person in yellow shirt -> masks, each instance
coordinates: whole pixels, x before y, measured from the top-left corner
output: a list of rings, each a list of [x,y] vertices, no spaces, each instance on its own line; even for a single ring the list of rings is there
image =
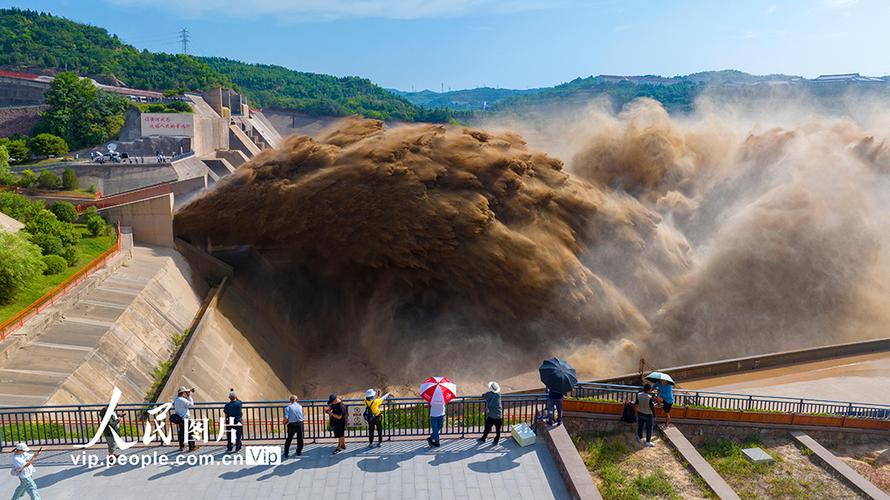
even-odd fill
[[[390,397],[389,392],[378,398],[376,389],[368,389],[365,394],[365,418],[369,426],[368,436],[369,440],[369,448],[373,447],[374,430],[376,428],[378,436],[378,448],[382,445],[382,406],[386,399]]]

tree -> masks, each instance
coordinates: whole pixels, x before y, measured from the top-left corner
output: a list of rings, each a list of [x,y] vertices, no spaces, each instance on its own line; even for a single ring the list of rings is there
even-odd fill
[[[78,215],[77,211],[73,204],[68,202],[60,201],[54,203],[51,208],[51,210],[58,219],[63,222],[72,223],[76,222]]]
[[[12,163],[25,161],[30,158],[30,150],[28,147],[26,138],[14,138],[9,137],[5,138],[0,138],[0,145],[3,145],[6,149],[9,155],[9,161]]]
[[[174,101],[168,104],[168,106],[171,109],[178,112],[189,113],[193,112],[191,106],[187,103],[183,101]]]
[[[100,216],[96,215],[92,215],[87,217],[86,221],[86,225],[88,230],[93,237],[97,237],[105,230],[106,226],[106,221]]]
[[[65,140],[67,144],[76,149],[93,146],[104,142],[118,134],[123,123],[122,117],[127,105],[126,99],[121,96],[100,91],[87,79],[82,79],[72,71],[57,74],[45,96],[46,104],[50,106],[49,110],[41,114],[41,121],[34,130],[56,135]]]
[[[11,302],[22,287],[43,273],[44,265],[39,247],[31,243],[20,233],[0,232],[0,304],[5,304]]]
[[[58,189],[61,185],[61,181],[59,177],[53,172],[49,170],[42,170],[39,175],[37,179],[37,185],[42,189]]]
[[[7,149],[5,145],[0,144],[0,175],[6,175],[9,171],[9,154]]]
[[[5,146],[0,143],[0,185],[10,185],[16,183],[16,178],[9,170],[9,155]]]
[[[32,154],[38,156],[46,157],[55,156],[63,156],[68,153],[68,145],[64,139],[55,135],[48,133],[41,133],[30,139],[28,145]]]
[[[63,257],[56,255],[46,255],[42,257],[45,268],[43,273],[46,275],[54,275],[63,272],[68,265],[67,261]]]
[[[73,224],[60,221],[50,210],[41,210],[25,224],[25,230],[29,235],[30,240],[39,247],[44,255],[58,255],[64,258],[69,265],[75,265],[79,258],[79,252],[77,244],[80,239],[80,235]]]
[[[76,173],[74,169],[70,167],[66,167],[63,172],[62,179],[62,183],[63,189],[68,190],[75,190],[79,189],[79,184],[78,179]]]
[[[27,189],[34,187],[37,183],[37,176],[31,169],[27,169],[22,171],[18,183],[19,187]]]
[[[0,212],[21,222],[26,223],[34,217],[39,214],[44,207],[43,202],[39,201],[32,201],[24,196],[10,192],[0,192]]]

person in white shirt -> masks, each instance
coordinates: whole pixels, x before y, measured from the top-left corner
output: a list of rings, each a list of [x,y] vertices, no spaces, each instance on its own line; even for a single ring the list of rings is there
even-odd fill
[[[445,415],[445,403],[441,401],[434,402],[430,402],[430,411],[429,409],[431,434],[427,440],[431,447],[439,447],[440,443],[439,434],[444,425]]]
[[[180,451],[184,451],[186,421],[190,416],[190,409],[194,407],[194,402],[191,396],[192,391],[183,386],[179,388],[177,397],[173,402],[175,417],[170,419],[177,424],[178,432],[178,441]],[[189,452],[194,451],[197,447],[191,434],[188,440]]]
[[[40,496],[35,482],[32,477],[35,469],[32,464],[40,453],[40,450],[33,454],[29,453],[30,450],[26,443],[18,443],[13,454],[11,474],[19,478],[20,483],[12,495],[12,500],[17,500],[27,493],[32,500],[40,500]]]

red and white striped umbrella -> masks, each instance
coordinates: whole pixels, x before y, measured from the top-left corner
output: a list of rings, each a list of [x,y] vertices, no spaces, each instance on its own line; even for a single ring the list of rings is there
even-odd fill
[[[456,385],[445,377],[430,377],[420,385],[420,394],[423,399],[430,403],[438,403],[447,404],[453,400],[456,396]]]

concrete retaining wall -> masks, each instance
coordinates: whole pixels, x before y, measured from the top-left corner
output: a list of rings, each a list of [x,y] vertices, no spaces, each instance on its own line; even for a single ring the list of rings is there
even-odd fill
[[[306,135],[311,137],[315,137],[323,130],[334,123],[342,119],[342,117],[316,117],[297,111],[280,108],[267,108],[262,111],[264,117],[278,132],[283,138],[293,134]]]
[[[785,366],[808,362],[870,353],[890,351],[890,338],[884,338],[803,349],[765,354],[669,368],[659,368],[659,370],[669,373],[676,381],[687,381],[755,370]],[[636,385],[640,384],[640,374],[633,373],[595,380],[595,382],[619,384]]]
[[[69,377],[63,382],[59,390],[46,404],[74,404],[86,401],[96,401],[97,395],[110,395],[115,385],[123,391],[124,402],[141,402],[154,380],[153,371],[160,363],[169,359],[174,347],[173,337],[187,329],[200,305],[200,296],[193,290],[187,271],[187,264],[179,255],[167,262],[102,338],[96,351]]]
[[[48,110],[50,106],[42,105],[37,105],[33,106],[27,106],[0,108],[0,137],[4,137],[14,135],[29,135],[39,120],[39,113]]]
[[[44,96],[50,85],[48,82],[38,82],[6,77],[0,77],[0,106],[11,106],[40,105],[44,103]]]
[[[285,399],[291,393],[266,362],[231,322],[218,311],[220,296],[218,292],[213,297],[161,393],[161,401],[173,400],[178,386],[196,387],[200,398],[216,401],[225,400],[230,388],[235,388],[240,398],[255,401]],[[224,286],[219,292],[225,294]]]
[[[242,151],[238,150],[220,150],[215,153],[217,158],[224,159],[226,160],[236,169],[248,161],[249,159]]]
[[[243,152],[248,158],[252,158],[259,154],[261,150],[248,136],[248,135],[236,125],[232,125],[228,127],[229,133],[229,143],[231,148]]]
[[[152,245],[172,248],[174,246],[172,225],[173,217],[174,195],[171,193],[163,196],[118,207],[110,208],[103,211],[110,223],[119,223],[124,226],[132,227],[133,237],[135,241]]]

